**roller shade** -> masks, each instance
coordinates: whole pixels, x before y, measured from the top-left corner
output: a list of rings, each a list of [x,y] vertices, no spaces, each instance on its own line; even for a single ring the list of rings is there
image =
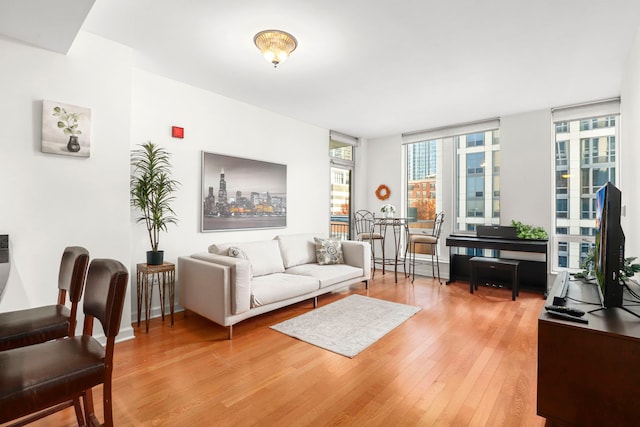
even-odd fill
[[[407,144],[461,135],[498,129],[500,126],[500,118],[493,118],[485,120],[465,123],[452,126],[442,127],[413,132],[403,133],[402,136],[402,143]]]
[[[620,98],[613,98],[610,99],[575,105],[552,108],[553,122],[559,122],[570,121],[594,117],[620,115]]]
[[[358,145],[359,139],[355,137],[338,132],[334,131],[330,131],[330,140],[353,146],[357,146]]]

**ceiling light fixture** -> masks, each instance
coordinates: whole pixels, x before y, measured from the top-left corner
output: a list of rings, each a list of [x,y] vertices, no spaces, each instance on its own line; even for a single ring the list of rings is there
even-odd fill
[[[254,36],[254,43],[262,53],[265,59],[274,65],[274,69],[280,63],[285,61],[288,57],[297,47],[297,41],[295,37],[285,31],[273,30],[265,30],[258,33]]]

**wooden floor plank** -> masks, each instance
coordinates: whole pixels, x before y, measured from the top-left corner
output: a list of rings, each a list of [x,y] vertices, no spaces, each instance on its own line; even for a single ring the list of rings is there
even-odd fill
[[[367,291],[362,284],[319,298],[320,307],[353,293],[421,307],[421,311],[353,359],[332,353],[271,330],[268,326],[313,310],[311,302],[307,301],[244,321],[234,327],[234,340],[226,340],[227,330],[193,313],[177,314],[174,328],[159,319],[151,319],[148,335],[134,324],[137,339],[116,344],[113,389],[114,420],[117,426],[255,426],[273,425],[468,426],[544,426],[546,420],[536,415],[537,317],[545,302],[541,295],[522,291],[517,301],[511,301],[511,290],[482,287],[473,294],[469,294],[468,283],[439,284],[430,278],[417,278],[414,285],[402,277],[396,285],[392,274],[377,274]],[[37,426],[75,426],[74,410],[67,410],[33,424]],[[102,419],[101,386],[93,391],[99,418]]]

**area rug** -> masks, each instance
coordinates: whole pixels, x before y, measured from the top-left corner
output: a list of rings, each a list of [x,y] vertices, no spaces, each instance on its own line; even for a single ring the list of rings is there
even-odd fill
[[[418,312],[422,308],[381,300],[355,294],[304,314],[272,326],[272,329],[330,351],[352,358],[358,354]]]

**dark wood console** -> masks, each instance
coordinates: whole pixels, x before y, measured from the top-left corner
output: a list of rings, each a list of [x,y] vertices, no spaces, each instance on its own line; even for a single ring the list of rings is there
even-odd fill
[[[543,258],[539,261],[533,260],[521,260],[519,268],[519,288],[547,294],[548,258],[548,240],[537,240],[515,239],[495,237],[481,237],[465,235],[451,235],[446,238],[446,244],[449,248],[450,254],[450,276],[447,283],[459,280],[470,281],[469,259],[474,256],[470,255],[454,254],[454,248],[490,249],[498,252],[494,257],[503,258],[499,251],[506,251],[541,254]],[[503,279],[510,284],[511,277],[507,276]]]
[[[638,366],[640,359],[640,319],[620,308],[611,308],[585,314],[588,325],[554,318],[543,309],[538,322],[538,357],[537,414],[546,418],[555,426],[625,426],[638,425],[637,401],[640,388],[640,370]],[[598,307],[599,300],[596,285],[569,280],[567,305],[587,312]],[[557,278],[545,304],[551,305],[557,288],[562,284]],[[629,305],[628,309],[640,314],[640,306]],[[633,285],[635,291],[640,292],[640,287]],[[625,292],[625,299],[633,298]]]

